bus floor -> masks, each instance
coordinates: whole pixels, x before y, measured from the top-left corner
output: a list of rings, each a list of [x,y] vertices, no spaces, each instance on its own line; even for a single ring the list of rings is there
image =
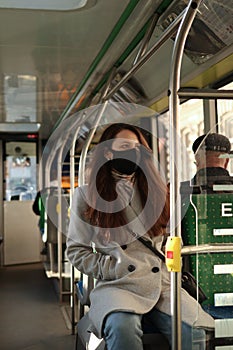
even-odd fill
[[[2,350],[74,350],[74,345],[75,337],[68,328],[62,313],[62,305],[59,303],[52,279],[47,278],[42,264],[36,264],[9,266],[0,268],[0,349]]]

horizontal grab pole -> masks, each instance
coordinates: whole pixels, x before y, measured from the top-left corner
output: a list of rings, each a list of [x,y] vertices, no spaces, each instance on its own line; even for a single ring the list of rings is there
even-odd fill
[[[206,89],[186,88],[180,88],[180,90],[178,92],[179,97],[182,98],[191,98],[210,99],[232,99],[233,97],[233,90],[226,90]]]
[[[233,252],[233,244],[225,243],[227,244],[222,243],[224,244],[207,244],[201,245],[195,246],[197,245],[184,246],[181,250],[181,254],[184,255],[190,255],[198,253],[200,254],[211,253],[218,253],[229,252]]]

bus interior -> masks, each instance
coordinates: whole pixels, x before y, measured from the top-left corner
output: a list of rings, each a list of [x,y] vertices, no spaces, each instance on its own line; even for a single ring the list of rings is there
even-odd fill
[[[29,1],[0,0],[0,71],[1,75],[0,96],[0,163],[1,167],[0,212],[0,272],[4,288],[0,288],[2,325],[0,329],[3,350],[19,349],[23,350],[68,349],[104,349],[104,344],[86,334],[85,314],[88,309],[88,299],[95,282],[75,269],[68,260],[66,254],[66,242],[72,198],[75,188],[86,183],[85,173],[89,157],[106,125],[111,123],[124,122],[140,127],[148,138],[158,169],[171,189],[171,210],[174,214],[170,229],[175,238],[181,235],[176,223],[181,212],[175,203],[180,194],[177,184],[193,177],[196,167],[191,145],[198,136],[214,132],[226,135],[233,147],[233,0],[66,0]],[[181,249],[182,256],[190,257],[192,272],[210,297],[212,307],[225,309],[227,313],[216,316],[215,331],[207,341],[206,350],[233,350],[233,295],[232,184],[223,193],[200,200],[194,196],[193,201],[201,206],[212,223],[203,220],[201,211],[189,209],[183,216],[190,240]],[[43,230],[39,217],[32,209],[37,193],[52,186],[57,187],[44,197]],[[157,346],[164,350],[169,348],[162,339],[151,336],[146,340],[145,349],[151,349]],[[172,350],[180,350],[179,323],[174,322]],[[52,302],[50,313],[41,313],[37,322],[38,307]],[[30,316],[24,309],[17,311],[20,304],[29,302],[33,310]],[[231,150],[228,167],[229,175],[233,177],[233,155]],[[35,275],[41,283],[41,296],[35,291],[39,285],[32,283]],[[173,308],[176,318],[179,311],[178,299],[175,294]],[[48,329],[39,326],[42,319],[51,322]],[[176,277],[172,292],[177,292]],[[212,285],[215,274],[220,279]],[[28,288],[25,300],[20,298]],[[18,311],[17,322],[17,327],[13,320]],[[220,214],[215,208],[225,208]],[[202,265],[210,268],[202,272]],[[207,226],[204,239],[203,225]],[[198,350],[197,345],[193,344],[192,350]],[[45,298],[44,287],[49,289]],[[216,233],[207,234],[209,228]],[[179,272],[173,272],[174,276],[179,276]],[[11,305],[11,298],[17,301]]]

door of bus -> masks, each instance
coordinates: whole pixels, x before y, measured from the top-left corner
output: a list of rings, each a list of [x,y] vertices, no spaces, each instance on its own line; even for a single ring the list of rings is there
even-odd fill
[[[3,209],[2,218],[3,256],[2,261],[4,265],[28,263],[40,261],[41,238],[39,233],[38,222],[38,217],[32,212],[32,206],[37,190],[37,176],[36,153],[36,142],[6,141],[3,144],[3,155],[2,159],[3,173],[3,186],[2,193]]]

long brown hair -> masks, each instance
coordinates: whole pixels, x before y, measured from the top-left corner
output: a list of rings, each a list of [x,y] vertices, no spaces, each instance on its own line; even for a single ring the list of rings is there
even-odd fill
[[[84,214],[85,218],[92,224],[101,228],[113,228],[122,226],[127,223],[124,210],[115,212],[111,210],[111,203],[117,198],[116,185],[116,180],[112,173],[111,165],[107,162],[105,157],[106,143],[108,140],[110,143],[109,149],[113,141],[117,134],[123,130],[130,130],[136,135],[141,145],[141,159],[140,161],[142,166],[137,169],[134,175],[136,183],[139,184],[138,189],[142,207],[143,209],[148,198],[148,191],[151,191],[150,196],[149,210],[145,214],[144,220],[150,220],[154,217],[157,218],[148,231],[150,237],[162,235],[169,219],[169,206],[167,188],[160,175],[156,169],[152,157],[152,152],[145,138],[139,128],[129,124],[121,123],[114,123],[107,127],[101,136],[98,147],[95,149],[90,166],[88,186],[88,196],[92,204],[87,205],[87,209]],[[98,210],[98,202],[99,198],[104,199],[106,204],[104,210]],[[152,188],[147,188],[149,183]],[[146,177],[144,172],[146,172]],[[158,211],[160,215],[158,216]]]

